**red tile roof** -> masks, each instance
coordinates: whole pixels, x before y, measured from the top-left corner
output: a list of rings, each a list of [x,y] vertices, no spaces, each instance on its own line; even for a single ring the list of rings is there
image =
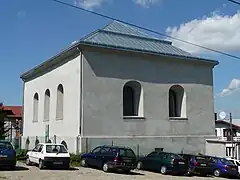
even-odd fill
[[[22,106],[3,106],[4,110],[12,111],[13,115],[13,117],[20,118],[22,118]]]

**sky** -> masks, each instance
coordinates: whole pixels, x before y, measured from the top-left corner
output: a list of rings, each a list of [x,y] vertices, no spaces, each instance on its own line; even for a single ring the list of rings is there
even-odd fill
[[[74,41],[78,40],[83,36],[97,29],[102,27],[111,21],[107,19],[75,9],[64,6],[50,0],[7,0],[1,1],[0,12],[0,45],[1,63],[0,67],[1,75],[0,101],[7,105],[22,105],[23,85],[19,75],[46,60],[68,46]],[[163,33],[180,39],[228,53],[240,57],[240,6],[232,3],[226,0],[203,0],[199,1],[187,0],[175,1],[177,0],[61,0],[83,8],[101,13]],[[216,112],[224,111],[232,113],[234,119],[240,119],[240,59],[236,59],[215,53],[196,47],[170,39],[174,45],[195,55],[217,60],[221,63],[214,68],[214,99]],[[168,38],[156,35],[156,37],[169,40]]]

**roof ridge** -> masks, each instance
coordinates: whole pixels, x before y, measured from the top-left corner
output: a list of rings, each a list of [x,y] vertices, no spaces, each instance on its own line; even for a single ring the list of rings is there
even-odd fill
[[[162,40],[157,38],[151,37],[137,36],[138,35],[129,34],[118,32],[111,31],[102,29],[99,29],[98,33],[99,32],[103,32],[108,33],[117,34],[125,36],[138,38],[140,39],[144,39],[148,40],[155,41],[163,43],[170,45],[172,45],[172,42],[170,41]]]
[[[144,36],[150,37],[150,35],[148,35],[148,34],[143,32],[132,26],[128,24],[125,24],[121,22],[117,21],[119,23],[128,28],[132,28],[131,29],[136,31],[140,33],[141,34],[146,35]]]
[[[100,29],[103,30],[108,30],[114,32],[121,32],[124,28],[125,32],[124,34],[134,34],[138,36],[147,37],[151,37],[150,35],[146,33],[141,31],[134,27],[130,25],[117,20],[113,20],[113,21],[106,25],[102,28]],[[121,30],[117,29],[119,28],[123,28]],[[128,31],[130,32],[127,32]]]

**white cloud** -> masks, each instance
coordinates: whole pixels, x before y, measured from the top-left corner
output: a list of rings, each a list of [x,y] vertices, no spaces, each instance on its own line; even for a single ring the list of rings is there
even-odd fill
[[[236,78],[232,79],[232,80],[227,88],[223,89],[218,95],[218,96],[222,97],[230,95],[240,90],[240,79],[235,79]]]
[[[222,15],[215,11],[208,16],[205,16],[199,19],[195,19],[188,22],[182,24],[177,27],[168,27],[166,30],[167,34],[177,38],[203,46],[222,51],[232,52],[236,52],[240,50],[240,40],[239,42],[240,36],[240,12],[238,12],[232,16],[228,15]],[[184,43],[175,40],[171,40],[175,46],[177,46],[191,53],[202,53],[207,51],[204,49]]]
[[[152,5],[159,3],[161,0],[134,0],[135,3],[142,6],[143,7],[148,8]]]
[[[104,3],[108,1],[109,0],[75,0],[74,3],[74,5],[79,6],[86,9],[90,10],[94,10],[92,9],[99,7]]]

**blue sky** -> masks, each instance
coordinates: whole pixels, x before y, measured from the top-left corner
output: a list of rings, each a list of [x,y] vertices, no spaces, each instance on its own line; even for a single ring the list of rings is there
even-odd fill
[[[22,83],[19,77],[21,73],[36,65],[57,53],[74,41],[96,29],[101,27],[110,22],[109,20],[55,3],[50,0],[10,0],[1,2],[0,11],[0,20],[1,24],[0,39],[1,64],[0,68],[2,75],[2,83],[0,91],[0,101],[3,101],[5,105],[14,105],[21,104],[22,100]],[[183,0],[179,1],[173,0],[87,0],[62,0],[70,3],[102,13],[133,23],[171,35],[182,39],[240,56],[240,13],[238,13],[240,7],[225,0],[210,1],[206,0],[201,1]],[[239,69],[240,65],[240,61],[226,56],[219,55],[173,41],[173,44],[194,54],[218,60],[221,63],[214,69],[214,84],[215,106],[217,111],[222,110],[231,111],[234,118],[240,118],[240,73]]]

